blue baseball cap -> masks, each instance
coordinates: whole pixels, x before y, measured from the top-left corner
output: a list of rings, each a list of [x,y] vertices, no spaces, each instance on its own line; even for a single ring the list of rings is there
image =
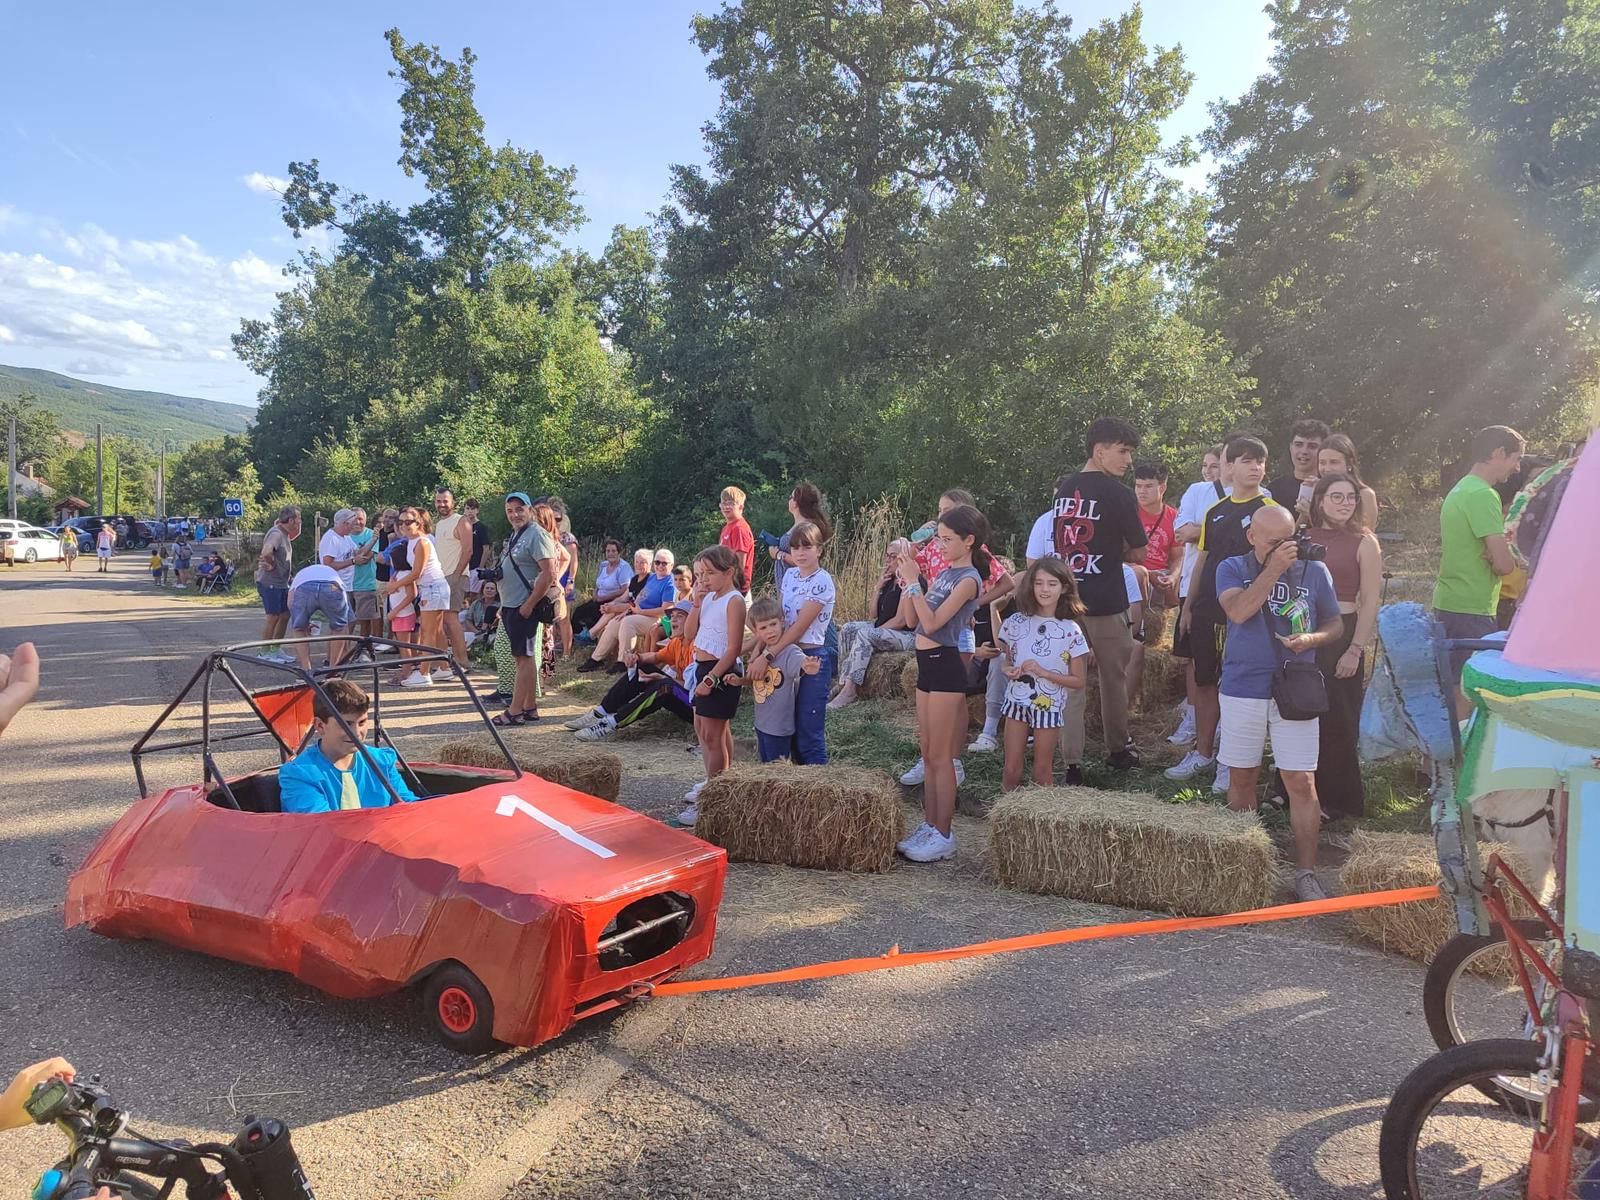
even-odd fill
[[[505,498],[507,502],[513,500],[517,500],[526,506],[531,506],[532,502],[528,494],[521,491],[514,491],[507,494]]]

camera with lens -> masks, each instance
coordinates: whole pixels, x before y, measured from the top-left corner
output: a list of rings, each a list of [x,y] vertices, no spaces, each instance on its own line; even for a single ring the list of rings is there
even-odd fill
[[[1325,561],[1327,554],[1326,546],[1313,541],[1303,534],[1298,534],[1294,539],[1298,560],[1304,562],[1316,562]]]
[[[478,569],[478,577],[481,582],[485,581],[498,583],[502,580],[504,573],[503,569],[498,567],[483,567]]]

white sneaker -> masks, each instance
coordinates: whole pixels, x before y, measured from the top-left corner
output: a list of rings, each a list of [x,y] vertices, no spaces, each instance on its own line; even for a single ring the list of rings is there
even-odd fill
[[[697,803],[691,803],[677,815],[676,821],[680,826],[693,827],[698,821],[698,808]]]
[[[703,780],[690,787],[684,795],[684,800],[692,805],[696,803],[705,786],[707,781]]]
[[[976,753],[992,752],[998,749],[998,742],[994,735],[982,731],[967,747],[967,752]]]
[[[912,768],[900,776],[900,784],[907,786],[916,786],[922,784],[925,778],[925,764],[920,757]]]
[[[1295,872],[1294,879],[1295,892],[1299,901],[1306,902],[1328,899],[1328,895],[1314,870],[1300,869]]]
[[[1185,708],[1178,727],[1174,733],[1168,737],[1168,743],[1175,745],[1188,745],[1196,740],[1196,728],[1194,712],[1192,708]]]
[[[897,850],[903,854],[911,846],[919,842],[932,827],[925,820],[906,838],[897,843]]]
[[[588,727],[604,719],[601,715],[594,710],[590,710],[564,722],[562,727],[568,730],[580,730]]]
[[[1169,779],[1176,781],[1188,780],[1213,765],[1214,759],[1203,756],[1196,750],[1191,750],[1175,765],[1165,770],[1164,775]]]
[[[953,857],[956,851],[954,837],[941,834],[930,826],[928,831],[921,840],[907,847],[903,854],[908,860],[921,863],[934,862]]]
[[[1230,767],[1219,763],[1217,768],[1216,777],[1212,787],[1213,793],[1226,795],[1230,787]]]
[[[615,724],[604,721],[600,721],[576,731],[576,739],[591,742],[596,742],[608,739],[616,734],[618,730]]]
[[[400,686],[408,688],[431,687],[433,683],[431,674],[425,675],[414,669],[411,674],[401,680]]]

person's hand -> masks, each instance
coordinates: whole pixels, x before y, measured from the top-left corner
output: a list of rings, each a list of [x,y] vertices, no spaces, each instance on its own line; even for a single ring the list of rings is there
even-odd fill
[[[809,675],[815,675],[819,673],[821,665],[821,659],[813,656],[806,656],[802,665],[802,673]]]
[[[0,655],[0,733],[16,715],[36,695],[39,685],[40,659],[32,642],[24,642],[17,646],[12,656]]]
[[[747,681],[745,677],[740,676],[732,672],[730,672],[722,677],[723,684],[727,686],[738,687],[743,687]]]
[[[1022,668],[1009,664],[1001,666],[1002,674],[1009,680],[1017,680],[1024,673]]]
[[[21,1127],[33,1122],[23,1106],[37,1086],[57,1077],[70,1082],[75,1078],[75,1068],[63,1057],[55,1057],[21,1069],[0,1095],[0,1131]]]
[[[1303,633],[1292,635],[1275,635],[1287,650],[1294,654],[1298,654],[1315,647],[1314,634]]]
[[[1035,659],[1029,658],[1023,662],[1019,670],[1019,674],[1037,674],[1045,670]]]
[[[763,653],[755,656],[748,664],[748,674],[755,679],[764,677],[770,664],[768,656]]]
[[[1362,655],[1360,651],[1350,647],[1343,653],[1337,662],[1335,672],[1336,678],[1349,678],[1355,675],[1361,666]]]
[[[637,666],[639,659],[637,653],[630,649],[623,657],[623,661],[625,668],[632,670]]]
[[[1178,631],[1182,634],[1188,634],[1192,625],[1192,611],[1186,607],[1180,611],[1180,615],[1178,621]]]
[[[531,618],[536,602],[534,598],[530,595],[528,599],[518,606],[517,610],[522,618],[526,620]]]
[[[998,647],[991,645],[985,644],[977,647],[974,652],[973,656],[978,659],[983,660],[988,660],[998,657],[1000,653]]]
[[[695,695],[703,698],[708,697],[712,694],[713,688],[709,680],[701,680],[697,685],[695,691]]]
[[[1298,547],[1292,537],[1280,543],[1272,550],[1267,559],[1262,572],[1273,579],[1280,577],[1298,560]]]
[[[909,548],[901,552],[896,565],[896,574],[904,586],[910,586],[916,584],[920,577],[920,569],[915,556]]]

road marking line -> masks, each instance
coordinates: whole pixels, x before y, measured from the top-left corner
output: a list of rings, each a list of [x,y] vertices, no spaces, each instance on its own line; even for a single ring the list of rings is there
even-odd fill
[[[649,1049],[679,1022],[694,1000],[653,1000],[635,1009],[620,1023],[610,1041],[597,1052],[597,1057],[548,1101],[527,1124],[473,1166],[466,1176],[447,1193],[447,1200],[503,1200],[558,1144],[596,1106],[603,1096],[636,1066]]]

